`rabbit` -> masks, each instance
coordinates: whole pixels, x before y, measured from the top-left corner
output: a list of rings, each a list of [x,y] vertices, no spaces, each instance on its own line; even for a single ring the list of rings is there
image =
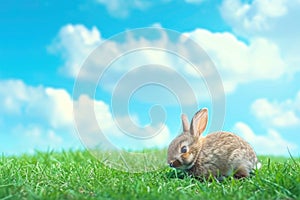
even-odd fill
[[[209,134],[205,137],[201,136],[207,126],[208,116],[208,108],[203,108],[195,114],[191,122],[190,126],[186,115],[182,114],[181,118],[183,127],[183,133],[178,136],[170,143],[167,154],[167,161],[170,167],[183,170],[195,177],[207,179],[212,176],[218,180],[223,180],[223,178],[233,175],[234,178],[244,178],[249,176],[253,169],[257,169],[261,167],[256,154],[249,143],[248,143],[240,137],[232,133],[222,131]]]

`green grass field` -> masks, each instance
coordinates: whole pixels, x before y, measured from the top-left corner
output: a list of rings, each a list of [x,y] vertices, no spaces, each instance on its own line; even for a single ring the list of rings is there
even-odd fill
[[[86,151],[73,151],[57,153],[55,152],[41,153],[37,152],[35,155],[25,155],[16,157],[0,156],[0,199],[231,199],[300,199],[300,159],[290,158],[288,159],[264,156],[260,158],[263,165],[261,170],[257,171],[255,176],[242,180],[236,180],[232,178],[228,178],[224,181],[220,183],[215,181],[209,182],[201,182],[193,178],[189,177],[166,166],[156,171],[139,173],[129,173],[112,169],[104,165],[92,156]]]

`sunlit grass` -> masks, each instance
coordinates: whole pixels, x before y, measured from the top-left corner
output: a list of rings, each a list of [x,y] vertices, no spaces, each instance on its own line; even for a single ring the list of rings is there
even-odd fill
[[[257,171],[255,175],[250,178],[242,180],[236,180],[232,178],[227,178],[223,182],[211,181],[199,181],[180,172],[174,170],[166,166],[152,172],[130,173],[110,168],[100,162],[96,159],[87,151],[70,151],[60,153],[52,152],[44,153],[38,152],[34,155],[25,155],[17,157],[4,156],[0,157],[0,199],[300,199],[300,160],[295,158],[280,158],[264,156],[260,157],[263,164],[261,170]]]

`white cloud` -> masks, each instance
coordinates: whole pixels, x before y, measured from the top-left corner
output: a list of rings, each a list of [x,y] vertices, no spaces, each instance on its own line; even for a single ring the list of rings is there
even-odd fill
[[[12,128],[10,133],[6,133],[9,134],[13,134],[15,138],[14,139],[15,142],[10,146],[17,148],[15,149],[10,149],[9,152],[14,154],[19,152],[24,153],[33,153],[37,150],[51,150],[49,149],[61,150],[64,145],[65,145],[62,137],[56,133],[53,129],[49,129],[45,128],[40,125],[36,124],[32,124],[24,125],[20,124],[15,127]],[[22,148],[19,151],[18,148]]]
[[[119,17],[124,18],[122,17],[127,17],[131,11],[132,10],[143,10],[147,8],[153,4],[153,2],[145,0],[97,0],[98,3],[103,4],[111,15],[115,17]]]
[[[294,104],[295,111],[296,109],[299,113],[300,111],[300,91],[298,91],[298,92],[295,99]]]
[[[9,115],[15,115],[20,116],[25,115],[29,116],[33,118],[37,117],[49,121],[53,128],[60,127],[70,127],[72,120],[72,101],[70,95],[66,91],[62,89],[46,88],[42,86],[33,87],[26,85],[23,81],[19,80],[2,80],[0,83],[0,104],[3,105],[2,111]]]
[[[287,0],[255,0],[250,3],[243,3],[239,0],[225,0],[222,5],[221,12],[223,16],[230,24],[234,25],[234,28],[243,29],[243,31],[260,31],[269,30],[273,24],[271,20],[284,16],[287,12]]]
[[[49,120],[51,124],[54,128],[59,127],[66,126],[70,126],[71,123],[72,125],[73,115],[72,100],[69,94],[63,89],[46,88],[45,91],[46,95],[48,96],[49,100],[48,102],[44,102],[47,106],[51,107],[52,113],[52,114],[49,119]]]
[[[300,122],[299,101],[300,92],[299,91],[297,97],[293,100],[294,99],[289,99],[282,102],[277,102],[275,101],[271,102],[264,98],[255,100],[251,105],[251,109],[255,116],[260,120],[267,126],[281,127],[285,127],[300,126]]]
[[[80,72],[80,76],[90,80],[98,81],[101,71],[105,68],[109,69],[104,72],[109,75],[102,77],[106,90],[111,91],[113,87],[120,79],[125,74],[129,72],[136,67],[148,64],[158,64],[162,66],[169,66],[183,76],[192,85],[202,85],[205,91],[205,86],[202,81],[197,72],[183,60],[177,56],[165,51],[158,51],[155,49],[146,49],[146,47],[155,47],[163,49],[176,50],[187,59],[194,60],[198,59],[200,55],[193,55],[191,51],[175,42],[170,39],[170,35],[162,29],[157,38],[153,39],[138,37],[129,34],[125,37],[126,41],[111,40],[105,42],[105,46],[100,46],[89,58],[84,67]],[[212,59],[221,75],[226,92],[233,92],[239,84],[247,83],[258,80],[274,80],[282,76],[287,70],[286,64],[281,56],[280,50],[276,44],[264,38],[254,38],[250,40],[248,44],[240,40],[232,34],[227,32],[219,33],[214,33],[204,29],[197,29],[182,35],[182,40],[188,36],[195,40],[208,54]],[[52,46],[61,48],[51,48],[58,50],[64,56],[65,64],[63,69],[73,76],[76,77],[84,60],[95,47],[101,43],[100,32],[95,26],[91,31],[82,25],[68,25],[62,28],[55,41]],[[85,37],[78,37],[77,35],[82,32],[88,35],[100,35],[89,43],[85,42]],[[205,79],[210,73],[212,68],[210,64],[202,72]],[[128,53],[130,49],[140,49],[135,51]],[[105,63],[112,59],[116,59],[111,63]],[[202,62],[200,66],[206,66]],[[76,31],[67,31],[69,30],[78,30]],[[208,94],[202,96],[208,96]]]
[[[158,0],[154,1],[144,0],[96,0],[97,3],[104,5],[111,16],[119,18],[124,18],[129,16],[132,11],[136,10],[143,11],[155,5],[168,3],[173,1],[171,0]],[[183,0],[187,3],[194,4],[199,4],[205,1],[206,0]]]
[[[35,87],[27,85],[22,80],[0,80],[0,102],[2,114],[0,127],[2,140],[9,138],[12,138],[18,146],[8,150],[14,153],[19,151],[24,152],[30,152],[36,149],[46,150],[49,148],[70,147],[73,145],[79,145],[78,141],[73,134],[72,113],[72,101],[70,96],[64,89],[56,89],[48,87],[39,86]]]
[[[61,55],[65,62],[64,67],[63,65],[62,71],[67,74],[74,77],[78,74],[80,68],[83,64],[88,55],[101,43],[101,35],[96,27],[92,27],[91,30],[87,29],[84,25],[73,25],[69,24],[64,26],[60,30],[58,34],[52,43],[48,48],[49,52],[53,53],[57,53]]]
[[[2,112],[18,114],[21,114],[22,110],[22,106],[23,102],[28,102],[30,98],[34,98],[34,89],[30,87],[26,87],[26,86],[22,81],[18,80],[10,80],[6,81],[1,81],[0,88],[0,92],[1,96],[0,100],[2,107]],[[39,90],[38,87],[37,90]]]
[[[299,20],[294,20],[300,18],[300,1],[298,0],[256,0],[249,2],[243,2],[239,0],[224,0],[221,8],[221,12],[224,19],[233,29],[235,33],[244,37],[249,38],[264,37],[276,44],[281,49],[281,55],[289,66],[287,70],[290,74],[300,70],[299,48],[300,44],[299,36],[300,32],[300,24]]]
[[[75,121],[79,135],[83,144],[89,148],[99,147],[105,149],[115,148],[120,149],[136,149],[140,150],[145,148],[162,147],[166,147],[170,140],[170,133],[168,127],[162,123],[162,128],[156,136],[142,139],[140,135],[146,136],[152,134],[154,130],[157,130],[157,127],[136,127],[140,126],[130,121],[130,116],[123,117],[119,116],[112,116],[108,105],[101,101],[94,100],[83,94],[75,103]],[[119,124],[115,123],[119,120]],[[126,129],[127,133],[124,132]]]
[[[157,27],[155,34],[148,34],[149,39],[138,34],[139,33],[146,33],[141,30],[137,30],[137,32],[128,32],[122,37],[117,37],[99,44],[101,39],[97,36],[93,43],[85,44],[85,39],[76,35],[84,31],[88,36],[92,32],[101,33],[96,28],[92,31],[81,25],[68,25],[62,28],[55,41],[54,44],[50,45],[51,49],[55,50],[59,49],[65,60],[65,64],[63,68],[66,72],[79,80],[87,80],[94,83],[98,81],[101,88],[111,93],[116,85],[120,84],[120,80],[135,74],[134,78],[126,83],[122,83],[123,91],[128,91],[135,84],[145,81],[147,78],[152,77],[160,83],[164,84],[179,96],[185,105],[192,104],[195,96],[199,99],[206,100],[210,98],[211,91],[209,91],[205,82],[209,78],[213,79],[212,67],[212,63],[208,61],[206,55],[200,55],[195,51],[191,51],[188,46],[182,45],[186,38],[179,38],[177,43],[173,41],[172,37],[178,37],[178,35],[172,35]],[[195,68],[183,58],[196,62],[203,68],[201,74],[195,70]],[[221,91],[221,84],[217,85],[216,78],[213,83],[215,88]],[[141,71],[139,67],[148,65],[152,65],[147,70]],[[101,45],[91,53],[88,50],[100,44]],[[78,64],[88,57],[83,66]],[[196,92],[191,92],[187,93],[186,91],[191,91],[191,86]],[[175,102],[168,98],[165,102]],[[171,52],[179,52],[180,56]],[[144,94],[140,96],[149,96],[149,94]],[[69,30],[78,30],[76,31],[67,31]],[[66,32],[69,34],[61,34]],[[202,61],[199,57],[203,57]]]
[[[279,48],[272,42],[263,38],[257,38],[250,40],[248,45],[229,32],[218,33],[213,33],[207,30],[201,29],[196,29],[194,32],[185,33],[190,36],[202,46],[215,63],[224,82],[225,89],[228,93],[234,91],[238,84],[247,83],[258,80],[275,80],[284,74],[286,66],[284,61],[281,57]]]
[[[268,130],[266,135],[261,135],[255,134],[251,128],[246,124],[242,122],[239,122],[234,125],[233,130],[235,133],[239,135],[251,144],[257,154],[262,155],[285,155],[285,156],[289,155],[288,152],[288,148],[292,154],[296,156],[299,156],[296,154],[299,147],[291,142],[284,140],[280,134],[276,131],[271,129]]]
[[[74,134],[73,111],[73,101],[68,92],[63,89],[58,89],[40,86],[35,87],[27,85],[23,82],[19,80],[0,80],[0,102],[2,114],[0,117],[0,135],[1,141],[14,140],[13,146],[8,149],[0,148],[0,151],[12,153],[24,152],[34,152],[35,149],[44,150],[53,149],[58,150],[64,148],[76,148],[81,147],[79,138]],[[81,95],[78,99],[74,101],[74,108],[76,127],[81,139],[81,143],[90,148],[94,147],[104,142],[109,142],[118,148],[131,149],[141,149],[155,147],[165,147],[170,141],[170,132],[168,128],[165,124],[161,124],[147,127],[138,127],[129,121],[130,116],[113,116],[110,111],[110,107],[102,101],[94,100],[85,95]],[[131,134],[136,134],[136,139],[125,134],[116,124],[116,120],[121,121],[121,128],[125,126]],[[144,139],[139,138],[140,134],[146,136],[154,133],[159,127],[163,127],[156,136]]]

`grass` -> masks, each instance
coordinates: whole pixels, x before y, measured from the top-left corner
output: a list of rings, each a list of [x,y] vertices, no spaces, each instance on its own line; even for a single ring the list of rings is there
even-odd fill
[[[255,176],[242,180],[236,180],[232,178],[227,178],[224,182],[208,181],[201,182],[182,173],[166,167],[150,172],[130,173],[110,168],[100,162],[86,151],[70,151],[61,153],[53,152],[44,153],[38,152],[34,155],[25,155],[16,157],[0,156],[0,199],[231,199],[300,199],[300,159],[290,158],[289,159],[263,156],[265,157],[260,157],[263,165],[261,170],[257,171]]]

